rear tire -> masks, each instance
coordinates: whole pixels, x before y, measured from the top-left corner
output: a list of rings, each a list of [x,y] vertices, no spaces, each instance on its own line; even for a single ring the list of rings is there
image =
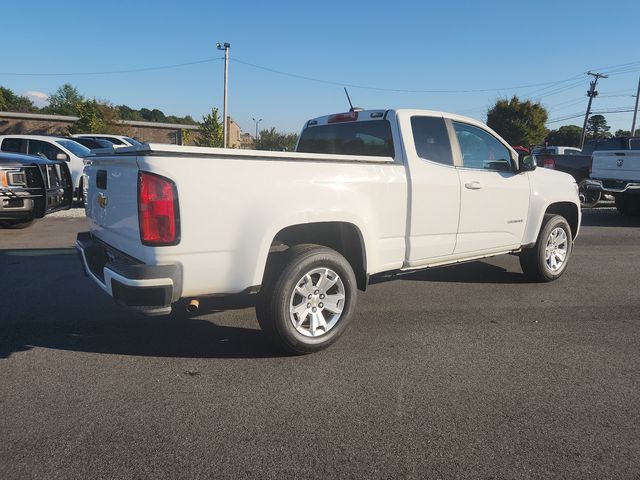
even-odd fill
[[[615,206],[619,213],[626,216],[640,216],[640,196],[620,194],[615,196]]]
[[[571,228],[565,218],[559,215],[545,214],[536,244],[533,248],[525,250],[520,254],[520,265],[526,277],[534,281],[549,282],[558,279],[565,271],[571,255],[573,245]]]
[[[588,181],[589,180],[585,179],[578,184],[579,190],[579,196],[580,200],[581,208],[592,208],[596,206],[600,201],[602,196],[602,192],[595,190],[586,188]]]
[[[319,245],[305,244],[291,247],[287,251],[270,257],[256,308],[257,319],[262,329],[272,342],[287,352],[294,354],[305,354],[322,350],[336,341],[345,330],[352,317],[356,302],[357,288],[355,275],[348,261],[336,251]]]

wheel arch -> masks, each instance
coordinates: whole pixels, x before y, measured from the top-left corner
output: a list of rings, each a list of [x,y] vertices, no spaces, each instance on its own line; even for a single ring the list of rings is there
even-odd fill
[[[366,247],[364,237],[360,228],[353,223],[342,221],[329,221],[327,222],[317,222],[298,224],[287,226],[278,231],[272,240],[268,260],[271,256],[288,247],[301,244],[315,244],[324,246],[332,249],[343,255],[350,264],[356,276],[357,285],[360,290],[365,290],[368,282]]]
[[[575,204],[571,202],[557,202],[549,205],[545,211],[545,214],[554,214],[563,216],[567,221],[571,229],[572,237],[574,240],[579,232],[580,212],[579,207]]]

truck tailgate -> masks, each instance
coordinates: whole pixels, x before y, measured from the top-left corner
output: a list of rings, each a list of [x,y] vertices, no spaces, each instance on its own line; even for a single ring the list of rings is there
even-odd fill
[[[640,151],[603,151],[601,152],[595,152],[593,156],[592,174],[592,178],[597,179],[634,180],[640,179]]]
[[[85,169],[85,179],[87,187],[85,209],[92,226],[91,230],[97,237],[123,252],[131,252],[139,249],[141,245],[139,232],[137,202],[138,167],[135,156],[116,155],[109,157],[95,157]]]

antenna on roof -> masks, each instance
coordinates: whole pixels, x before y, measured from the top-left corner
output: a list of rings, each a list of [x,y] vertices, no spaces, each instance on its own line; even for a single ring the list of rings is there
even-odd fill
[[[347,90],[345,86],[344,89],[344,90],[348,101],[350,106],[350,110],[348,111],[353,111],[354,109],[354,108]]]
[[[350,107],[350,112],[363,111],[363,109],[359,107],[354,107],[352,103],[346,87],[344,87],[344,90],[348,100]]]

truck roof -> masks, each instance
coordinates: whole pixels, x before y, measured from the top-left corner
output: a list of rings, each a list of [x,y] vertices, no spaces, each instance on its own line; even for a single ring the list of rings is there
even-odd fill
[[[354,109],[353,111],[331,114],[313,118],[306,122],[305,127],[324,125],[335,123],[356,121],[386,120],[390,112],[401,113],[407,113],[411,115],[418,115],[436,117],[441,117],[472,124],[486,128],[488,127],[481,122],[472,118],[446,112],[422,109],[380,109],[366,110]]]
[[[47,135],[42,135],[20,134],[6,134],[4,135],[0,135],[0,139],[8,138],[27,139],[33,140],[50,141],[65,140],[65,138],[61,136]]]

